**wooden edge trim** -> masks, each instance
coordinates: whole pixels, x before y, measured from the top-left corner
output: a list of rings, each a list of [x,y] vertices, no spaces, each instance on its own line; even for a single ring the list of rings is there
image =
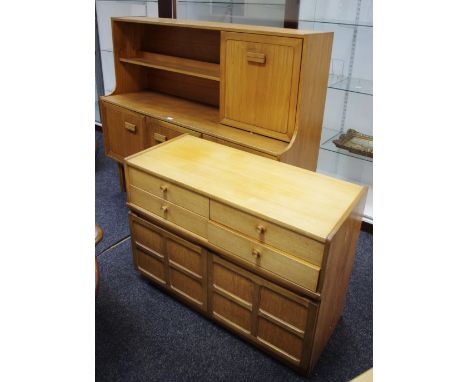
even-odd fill
[[[274,316],[267,312],[262,309],[259,309],[258,314],[258,316],[263,318],[280,327],[302,339],[304,338],[304,336],[305,332],[290,324]]]
[[[184,292],[175,287],[173,284],[170,284],[169,288],[182,296],[182,297],[187,299],[193,303],[201,307],[203,306],[203,302],[199,301],[188,295]]]
[[[159,278],[155,276],[151,273],[145,270],[145,269],[138,266],[137,269],[143,274],[147,277],[158,283],[162,284],[166,286],[167,286],[167,282],[166,281]]]
[[[202,276],[197,274],[196,273],[181,265],[173,261],[174,260],[169,259],[169,266],[191,278],[198,282],[201,282],[202,280]]]
[[[361,213],[364,207],[363,205],[366,199],[368,190],[368,186],[361,186],[361,189],[359,193],[336,224],[327,237],[325,242],[332,242],[334,235],[338,232],[342,225],[354,211],[357,208]],[[361,219],[362,222],[362,216]]]
[[[234,127],[253,133],[270,138],[273,138],[285,142],[289,143],[291,138],[285,133],[281,133],[261,127],[245,123],[223,116],[220,122],[221,124],[230,126]]]
[[[200,255],[202,254],[202,248],[199,246],[183,239],[171,233],[166,231],[164,234],[170,240],[174,242],[182,245],[189,248],[190,249]]]
[[[280,349],[274,345],[267,341],[257,336],[257,340],[261,343],[278,353],[285,357],[286,357],[294,363],[298,365],[300,364],[300,360],[286,352]]]
[[[213,310],[212,314],[215,318],[223,322],[227,325],[232,327],[236,330],[238,330],[248,335],[252,335],[251,334],[249,331],[242,327],[236,324],[230,320],[221,315],[214,311]]]
[[[214,292],[238,305],[247,310],[252,311],[252,304],[249,303],[235,295],[213,283],[212,288],[213,292]]]
[[[219,22],[201,21],[190,21],[178,19],[154,18],[143,16],[113,16],[110,20],[121,22],[146,24],[161,25],[186,28],[190,28],[225,31],[231,33],[246,33],[262,35],[269,35],[280,36],[288,38],[303,38],[308,35],[328,33],[326,32],[308,30],[288,29],[277,27],[265,26],[249,25],[234,23],[224,24]]]
[[[134,239],[135,244],[136,248],[145,253],[159,260],[164,260],[164,256],[160,254],[152,249],[146,246],[139,242],[138,241],[137,239]]]
[[[309,339],[308,341],[305,341],[303,351],[302,357],[301,368],[306,371],[306,374],[310,372],[311,363],[310,361],[313,349],[313,345],[315,336],[316,325],[318,317],[319,309],[319,305],[312,302],[309,306],[308,316],[307,323],[305,331],[305,337]]]

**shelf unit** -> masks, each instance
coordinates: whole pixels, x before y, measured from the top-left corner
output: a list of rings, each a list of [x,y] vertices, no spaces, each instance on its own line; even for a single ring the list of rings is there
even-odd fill
[[[120,163],[120,167],[125,157],[185,133],[315,171],[320,147],[320,141],[333,34],[287,29],[244,25],[133,17],[112,18],[112,30],[116,80],[116,87],[112,94],[101,98],[106,154]]]
[[[189,59],[185,58],[141,51],[134,57],[126,58],[120,58],[121,62],[129,63],[134,65],[138,65],[187,75],[216,81],[220,81],[220,68],[219,64]]]

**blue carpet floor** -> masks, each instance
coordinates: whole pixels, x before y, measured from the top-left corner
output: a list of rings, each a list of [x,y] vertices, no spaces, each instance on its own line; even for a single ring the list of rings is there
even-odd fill
[[[97,250],[101,273],[100,287],[96,302],[96,381],[262,381],[348,381],[372,366],[372,234],[361,233],[343,316],[315,368],[309,378],[302,378],[285,366],[187,307],[138,275],[132,266],[130,240],[125,239],[128,235],[127,212],[125,205],[125,194],[120,193],[116,165],[102,156],[101,146],[96,162],[96,221],[103,227],[105,234],[103,242]],[[108,250],[101,251],[120,241],[122,241]]]
[[[129,235],[129,231],[127,217],[126,198],[126,194],[120,191],[118,168],[116,162],[104,155],[103,138],[102,133],[96,132],[96,139],[98,146],[95,163],[95,222],[102,227],[104,234],[102,241],[96,247],[95,253],[98,254]]]

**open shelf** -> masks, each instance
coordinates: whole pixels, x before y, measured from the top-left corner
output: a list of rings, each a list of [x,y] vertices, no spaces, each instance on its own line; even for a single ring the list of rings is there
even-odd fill
[[[216,81],[220,81],[220,66],[219,64],[166,55],[141,51],[134,57],[126,58],[120,58],[121,62],[163,70],[192,76]]]
[[[225,125],[219,123],[219,108],[152,91],[141,91],[143,92],[129,93],[106,96],[104,100],[111,103],[157,119],[165,121],[205,134],[260,151],[271,155],[276,156],[285,151],[289,143]]]
[[[368,157],[357,154],[352,153],[344,149],[338,148],[333,142],[334,139],[338,139],[341,133],[340,131],[323,127],[322,131],[321,146],[320,148],[327,151],[354,158],[364,161],[369,162],[373,162],[373,158]]]
[[[328,88],[345,91],[372,96],[373,94],[373,81],[364,79],[334,75],[329,75]]]

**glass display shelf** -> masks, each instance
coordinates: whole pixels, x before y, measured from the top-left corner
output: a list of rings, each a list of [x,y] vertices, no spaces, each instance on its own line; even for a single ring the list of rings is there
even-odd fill
[[[365,166],[360,166],[352,157],[343,157],[339,155],[329,156],[321,160],[320,157],[317,169],[317,173],[329,176],[349,182],[362,185],[368,187],[366,201],[362,217],[365,222],[373,224],[373,195],[372,172],[372,164],[367,162]],[[358,171],[349,172],[344,169],[348,167],[353,167],[358,165],[359,169]],[[343,160],[343,158],[348,158]]]
[[[335,75],[331,74],[329,77],[328,88],[345,91],[372,96],[373,94],[373,81],[364,79],[343,76],[339,75]]]
[[[318,18],[316,19],[299,19],[299,22],[308,22],[326,24],[339,25],[355,27],[365,27],[372,28],[373,26],[372,22],[361,21],[357,23],[354,22],[349,20],[326,19],[322,18]]]
[[[357,154],[352,153],[344,149],[338,148],[333,142],[334,139],[338,139],[340,135],[344,133],[337,130],[323,127],[322,131],[321,144],[320,148],[327,151],[354,158],[364,161],[369,162],[373,162],[373,158],[368,157]]]

